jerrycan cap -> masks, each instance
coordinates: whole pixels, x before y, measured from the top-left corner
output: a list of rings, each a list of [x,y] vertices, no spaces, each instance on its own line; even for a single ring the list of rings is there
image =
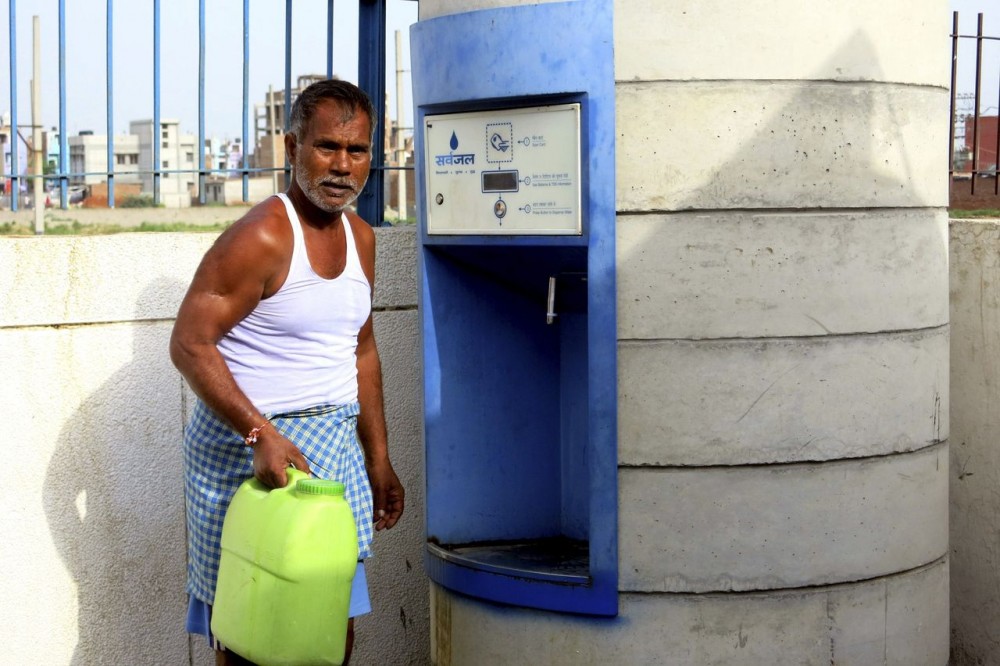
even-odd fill
[[[295,490],[300,493],[314,495],[341,496],[345,494],[345,487],[343,483],[337,481],[313,478],[299,479],[295,486]]]

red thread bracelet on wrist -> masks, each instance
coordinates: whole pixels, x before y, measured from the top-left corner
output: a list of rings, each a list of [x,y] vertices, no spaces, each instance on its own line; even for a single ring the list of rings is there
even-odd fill
[[[265,421],[264,423],[251,429],[244,440],[246,445],[252,448],[257,443],[259,434],[269,423],[269,421]]]

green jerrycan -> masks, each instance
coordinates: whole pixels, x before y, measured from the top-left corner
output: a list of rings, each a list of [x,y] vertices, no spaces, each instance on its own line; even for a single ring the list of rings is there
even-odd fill
[[[247,480],[236,492],[225,516],[221,541],[222,551],[211,624],[212,632],[226,648],[261,666],[320,666],[341,664],[344,657],[350,593],[358,556],[356,523],[344,496],[345,486],[338,482],[311,478],[305,473],[289,467],[287,486],[271,490],[255,479]]]

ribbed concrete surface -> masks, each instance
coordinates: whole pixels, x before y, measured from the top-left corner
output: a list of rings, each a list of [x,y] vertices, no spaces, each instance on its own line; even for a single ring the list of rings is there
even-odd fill
[[[810,80],[904,82],[908,84],[939,86],[947,77],[948,61],[939,55],[947,52],[948,17],[944,3],[928,2],[906,3],[905,21],[901,21],[900,6],[894,2],[871,3],[867,0],[804,3],[797,0],[747,0],[736,4],[727,0],[702,0],[698,2],[664,2],[660,0],[631,0],[616,3],[615,28],[615,67],[617,80]],[[670,57],[650,57],[650,53],[661,53]]]
[[[948,328],[939,327],[909,332],[865,335],[764,339],[624,341],[619,344],[619,463],[625,465],[718,465],[820,460],[877,455],[914,450],[948,438]]]
[[[947,127],[948,97],[945,89],[896,85],[810,81],[638,82],[619,82],[616,99],[618,132],[617,156],[618,210],[631,212],[693,209],[938,206],[947,201],[947,179],[942,177],[940,164],[947,164],[947,134],[943,144],[938,140],[939,126]]]
[[[819,336],[843,333],[910,330],[948,323],[948,248],[946,212],[938,209],[875,209],[852,212],[746,212],[718,211],[621,217],[617,228],[618,266],[618,336],[627,339],[725,338]]]
[[[948,552],[948,446],[938,445],[912,453],[833,463],[695,468],[624,468],[619,475],[620,515],[620,590],[642,592],[695,592],[761,590],[813,586],[875,578],[922,566]]]
[[[858,582],[850,601],[851,616],[833,620],[840,602],[831,601],[815,626],[806,611],[780,621],[782,650],[750,657],[713,655],[711,630],[686,636],[680,663],[889,663],[938,666],[948,661],[947,577],[914,577],[901,614],[927,642],[877,646],[871,634],[889,625],[883,586],[948,556],[948,260],[946,224],[946,70],[929,55],[944,49],[944,4],[833,2],[802,6],[790,3],[706,3],[616,3],[617,144],[619,309],[620,588],[676,604],[686,591],[769,590],[755,610],[765,617],[783,589]],[[887,11],[911,14],[915,21],[882,30]]]
[[[759,593],[699,594],[620,594],[617,620],[601,620],[529,610],[517,610],[473,601],[431,584],[431,611],[438,634],[432,635],[432,653],[438,666],[521,664],[625,665],[754,666],[769,664],[873,666],[911,666],[924,663],[944,665],[948,657],[948,625],[935,612],[940,600],[948,595],[948,564],[942,559],[923,568],[877,580],[853,584]]]

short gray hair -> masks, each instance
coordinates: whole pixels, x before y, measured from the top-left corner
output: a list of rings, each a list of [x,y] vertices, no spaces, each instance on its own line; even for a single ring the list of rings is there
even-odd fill
[[[356,85],[340,79],[327,79],[311,84],[299,94],[292,107],[289,122],[289,133],[295,134],[297,142],[304,128],[311,119],[319,102],[323,100],[332,100],[337,102],[346,110],[352,113],[361,110],[368,118],[370,126],[369,140],[373,143],[377,122],[376,111],[368,95]]]

